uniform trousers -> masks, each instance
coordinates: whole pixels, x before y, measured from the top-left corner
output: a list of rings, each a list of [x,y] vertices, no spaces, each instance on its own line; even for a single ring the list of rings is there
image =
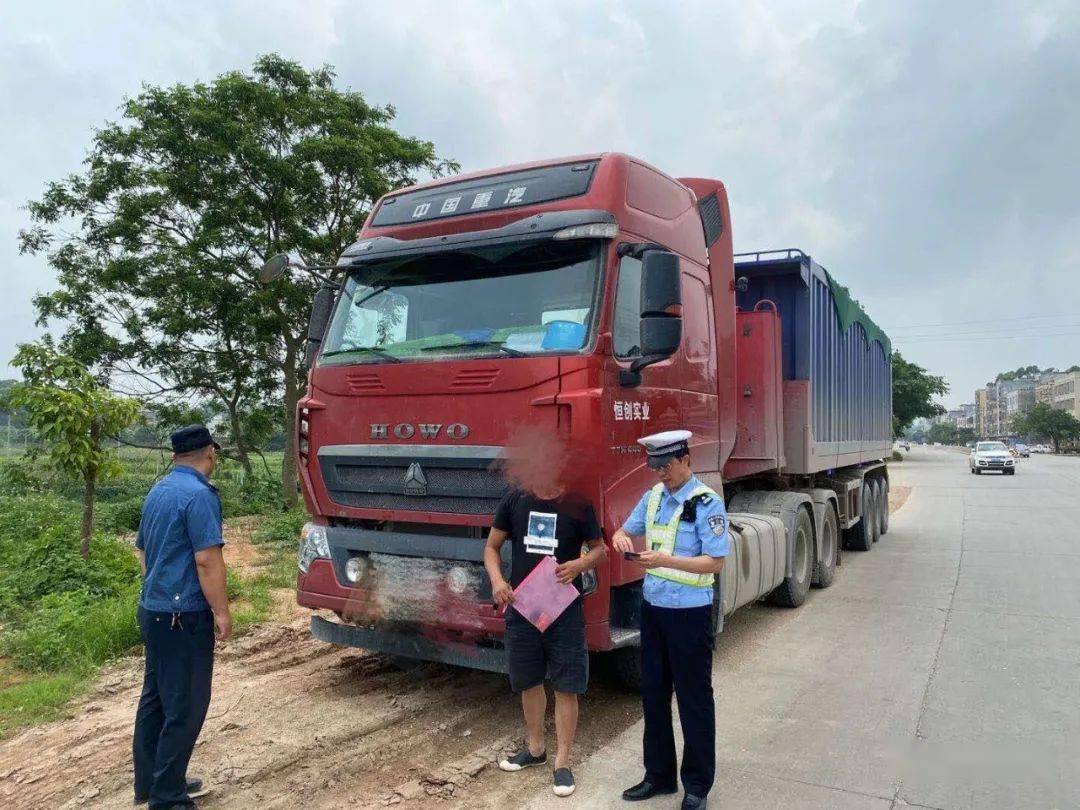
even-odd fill
[[[713,648],[711,625],[712,605],[690,608],[661,608],[643,601],[641,624],[642,661],[642,693],[644,720],[643,748],[646,780],[659,787],[677,788],[676,769],[677,761],[672,718],[672,692],[677,699],[684,742],[684,749],[680,773],[685,793],[700,797],[706,796],[712,787],[715,773],[715,710],[711,676]]]
[[[210,701],[215,637],[213,613],[209,610],[178,613],[175,624],[171,613],[148,611],[139,607],[138,620],[145,649],[145,672],[143,689],[138,706],[133,736],[134,789],[136,801],[148,801],[151,808],[190,804],[186,784],[187,766],[204,721]]]

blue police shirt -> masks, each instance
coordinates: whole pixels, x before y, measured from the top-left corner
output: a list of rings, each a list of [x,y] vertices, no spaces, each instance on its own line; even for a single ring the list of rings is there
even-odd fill
[[[714,497],[707,503],[698,502],[696,522],[692,523],[680,520],[676,538],[675,556],[694,557],[704,554],[715,558],[727,556],[729,551],[729,533],[725,507],[722,498]],[[711,604],[713,599],[713,589],[687,585],[651,575],[647,571],[643,588],[643,597],[651,606],[673,608],[698,607]],[[701,483],[694,475],[673,494],[666,490],[662,493],[657,520],[662,523],[669,521],[677,509]],[[623,526],[623,530],[633,536],[645,535],[647,506],[650,492],[646,491]]]
[[[209,606],[198,579],[195,561],[195,552],[217,545],[223,545],[221,503],[216,490],[206,477],[191,467],[179,465],[152,487],[144,502],[136,546],[145,553],[146,571],[139,604],[148,611],[175,612],[206,610]]]

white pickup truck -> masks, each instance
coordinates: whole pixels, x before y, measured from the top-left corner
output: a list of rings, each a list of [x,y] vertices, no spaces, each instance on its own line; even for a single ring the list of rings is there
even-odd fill
[[[1014,475],[1016,470],[1016,460],[1002,441],[981,441],[976,443],[969,457],[969,465],[971,474],[980,474],[987,470],[995,470],[1008,475]]]

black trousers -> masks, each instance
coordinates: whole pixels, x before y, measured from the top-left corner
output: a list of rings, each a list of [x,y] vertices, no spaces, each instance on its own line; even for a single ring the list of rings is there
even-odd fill
[[[677,700],[684,740],[681,778],[685,793],[705,797],[712,787],[715,773],[715,709],[711,678],[713,647],[711,628],[711,606],[678,609],[655,607],[644,601],[642,605],[641,633],[642,651],[642,691],[644,722],[643,750],[646,779],[660,787],[677,787],[676,768],[677,763],[671,704],[673,690]]]
[[[173,614],[147,611],[139,607],[138,620],[146,654],[144,684],[137,711],[133,739],[134,789],[136,801],[149,801],[150,807],[191,804],[186,787],[186,771],[193,749],[202,727],[210,701],[215,637],[213,615],[210,610],[180,613],[178,625],[173,627]]]

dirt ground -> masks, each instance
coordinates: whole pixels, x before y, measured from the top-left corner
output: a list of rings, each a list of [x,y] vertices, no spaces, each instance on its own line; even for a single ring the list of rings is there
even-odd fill
[[[199,806],[209,808],[378,807],[436,802],[448,808],[512,806],[524,791],[548,791],[551,772],[544,768],[513,775],[504,774],[492,763],[521,742],[520,708],[504,676],[431,664],[403,673],[385,656],[328,645],[311,638],[307,628],[311,612],[297,607],[291,589],[278,594],[278,618],[219,646],[215,665],[213,700],[188,773],[202,777],[214,790]],[[142,678],[142,657],[131,657],[105,670],[88,696],[71,708],[71,718],[26,730],[0,743],[0,808],[131,807],[131,731]],[[638,699],[599,674],[582,704],[582,723],[576,748],[582,758],[637,720],[641,713]],[[257,568],[260,551],[246,540],[250,526],[235,526],[228,537],[229,564],[250,570]]]
[[[202,777],[214,790],[199,806],[209,808],[374,807],[436,803],[447,808],[499,808],[518,804],[524,794],[549,790],[550,770],[541,767],[521,774],[505,775],[493,764],[521,741],[520,710],[504,676],[434,665],[403,673],[386,656],[330,646],[309,637],[309,612],[296,608],[291,590],[281,592],[277,619],[218,647],[213,699],[189,772]],[[131,657],[107,669],[68,719],[26,730],[0,743],[0,806],[11,808],[131,807],[131,730],[142,677],[141,658]],[[583,702],[576,754],[581,760],[640,718],[639,700],[598,671]],[[257,567],[260,552],[247,541],[248,526],[236,526],[229,537],[230,563],[248,569]],[[890,512],[895,512],[906,500],[911,488],[894,486],[890,493]]]

